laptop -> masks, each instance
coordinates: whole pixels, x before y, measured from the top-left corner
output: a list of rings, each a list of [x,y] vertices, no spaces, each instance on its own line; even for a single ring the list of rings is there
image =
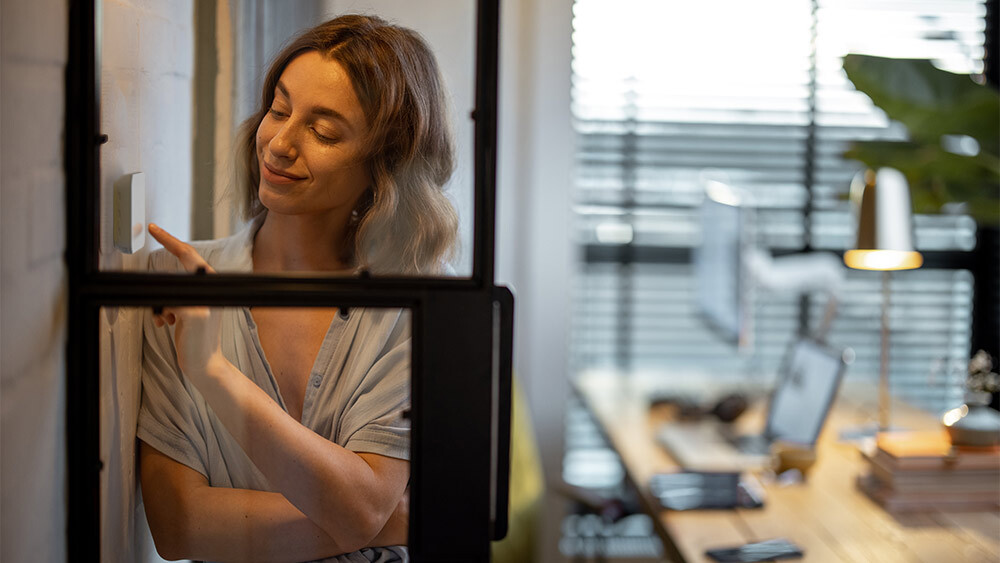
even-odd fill
[[[782,365],[775,388],[770,397],[765,428],[760,435],[734,435],[729,427],[719,422],[702,421],[694,422],[670,422],[658,429],[657,438],[679,464],[686,469],[700,471],[736,471],[760,469],[771,463],[770,447],[776,440],[810,447],[816,443],[838,390],[845,365],[840,351],[807,338],[803,338],[795,342]]]

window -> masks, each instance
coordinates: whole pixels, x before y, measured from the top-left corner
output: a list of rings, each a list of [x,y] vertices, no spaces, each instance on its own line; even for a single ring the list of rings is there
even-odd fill
[[[753,199],[756,246],[774,255],[813,251],[841,252],[853,242],[852,218],[844,195],[860,164],[840,157],[852,139],[904,139],[907,132],[852,87],[841,67],[841,57],[851,52],[883,56],[930,59],[945,70],[974,74],[983,72],[984,2],[959,2],[788,0],[763,4],[725,1],[675,2],[577,0],[574,7],[573,111],[579,143],[576,184],[576,237],[582,257],[575,285],[572,354],[574,372],[593,368],[662,372],[664,379],[686,370],[771,377],[794,335],[804,326],[816,328],[823,314],[825,295],[755,291],[748,309],[753,336],[740,348],[706,325],[696,307],[692,253],[701,242],[698,214],[705,173],[719,175]],[[934,412],[959,402],[971,335],[972,275],[962,265],[975,245],[976,222],[962,214],[915,216],[916,246],[930,257],[922,269],[894,274],[891,284],[892,353],[891,378],[893,393]],[[879,361],[880,275],[847,269],[838,312],[827,340],[854,353],[847,377],[875,380]]]
[[[904,139],[907,132],[852,87],[841,67],[841,57],[850,52],[884,56],[932,59],[940,68],[963,73],[983,72],[985,7],[982,1],[929,2],[917,1],[783,0],[761,3],[720,0],[682,2],[575,0],[573,15],[572,109],[577,139],[574,216],[580,260],[574,277],[570,374],[601,369],[660,378],[666,390],[683,394],[685,375],[697,372],[767,384],[799,330],[815,329],[823,316],[826,295],[755,291],[744,302],[748,326],[742,346],[707,323],[697,305],[698,282],[692,257],[703,241],[699,213],[705,178],[721,178],[753,200],[753,244],[775,256],[815,251],[839,254],[852,243],[853,223],[844,194],[860,165],[839,156],[852,139]],[[935,412],[960,402],[971,334],[973,278],[968,268],[976,242],[974,220],[964,215],[915,216],[916,246],[925,253],[925,267],[892,276],[892,391],[909,401]],[[854,353],[847,379],[876,380],[879,368],[880,275],[845,269],[840,304],[827,340]],[[622,494],[622,468],[579,404],[567,407],[563,479],[611,495]],[[587,552],[573,543],[572,517],[564,521],[564,554]]]

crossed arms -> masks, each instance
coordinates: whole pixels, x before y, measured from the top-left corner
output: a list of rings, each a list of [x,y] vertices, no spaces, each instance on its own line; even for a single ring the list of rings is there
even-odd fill
[[[199,391],[219,419],[276,493],[210,486],[205,476],[144,443],[140,443],[140,476],[148,521],[159,553],[168,560],[180,558],[251,561],[306,561],[354,551],[367,546],[406,544],[408,502],[405,491],[409,475],[408,461],[370,453],[354,453],[332,442],[298,422],[222,354],[220,344],[220,309],[200,307],[169,307],[153,317],[156,326],[172,325],[178,368]],[[152,225],[150,231],[189,271],[211,268],[191,246],[181,242]]]

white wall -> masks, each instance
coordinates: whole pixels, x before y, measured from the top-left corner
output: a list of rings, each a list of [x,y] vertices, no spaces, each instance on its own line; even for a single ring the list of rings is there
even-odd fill
[[[572,0],[501,0],[501,57],[498,168],[497,283],[512,285],[516,300],[515,329],[515,369],[528,397],[548,487],[541,524],[537,560],[548,563],[562,560],[557,548],[561,519],[567,502],[551,489],[561,478],[565,400],[568,395],[569,298],[573,258],[570,234],[574,143],[570,110],[570,77]]]
[[[110,138],[101,150],[101,238],[100,259],[102,269],[145,270],[147,252],[155,242],[147,236],[146,247],[134,255],[124,255],[113,247],[113,183],[124,174],[141,171],[145,174],[146,221],[159,224],[179,237],[189,239],[191,228],[193,67],[193,0],[162,0],[139,2],[132,0],[104,0],[101,75],[101,130]],[[135,435],[140,397],[141,331],[141,309],[109,307],[101,314],[101,370],[100,407],[102,430],[101,456],[105,469],[101,475],[102,551],[105,561],[127,562],[154,559],[137,487]]]
[[[41,0],[33,2],[3,2],[0,6],[0,208],[2,212],[0,326],[0,539],[0,561],[66,561],[65,522],[65,385],[66,276],[62,258],[64,243],[64,183],[61,148],[64,110],[64,71],[67,58],[67,2],[58,0]]]

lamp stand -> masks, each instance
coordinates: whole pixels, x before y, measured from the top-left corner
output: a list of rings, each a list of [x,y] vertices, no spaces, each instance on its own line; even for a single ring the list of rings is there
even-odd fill
[[[889,321],[890,298],[890,271],[882,271],[881,336],[879,387],[879,395],[878,402],[879,415],[878,428],[879,432],[889,431],[891,415],[890,406],[891,401],[889,381],[890,331]]]

